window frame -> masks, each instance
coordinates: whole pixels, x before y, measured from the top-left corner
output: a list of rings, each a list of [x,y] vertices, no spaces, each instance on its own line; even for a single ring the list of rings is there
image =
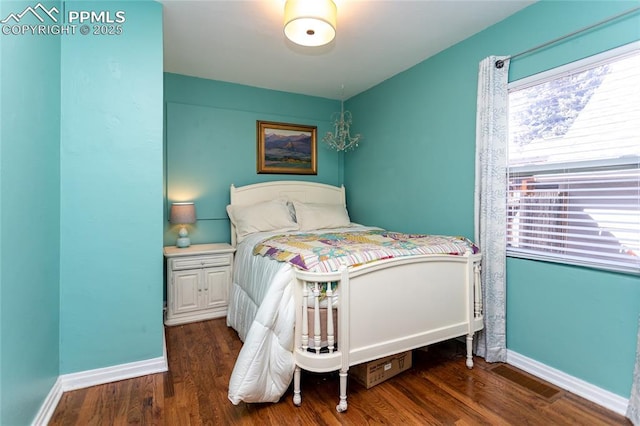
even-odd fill
[[[526,77],[510,82],[507,87],[509,94],[514,91],[521,90],[581,72],[622,58],[640,53],[640,40],[612,49]],[[509,157],[507,153],[506,173],[508,186],[511,177],[532,175],[536,172],[549,173],[566,172],[573,173],[583,170],[597,172],[609,169],[640,169],[640,157],[636,156],[597,160],[576,161],[548,164],[529,164],[509,167]],[[526,249],[510,246],[508,238],[505,242],[507,257],[544,261],[553,263],[582,266],[600,270],[612,271],[634,275],[640,275],[640,266],[622,267],[595,261],[590,261],[571,259],[571,255],[545,254],[541,251],[532,253]],[[511,230],[509,220],[505,225],[507,229],[507,239]],[[509,188],[507,188],[507,198],[505,202],[509,209]]]

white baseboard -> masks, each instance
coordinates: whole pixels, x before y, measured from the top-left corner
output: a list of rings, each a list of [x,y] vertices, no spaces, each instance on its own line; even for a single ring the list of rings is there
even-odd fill
[[[166,343],[163,335],[163,356],[146,360],[117,365],[108,367],[67,374],[59,376],[43,403],[32,424],[34,426],[43,426],[48,424],[64,392],[107,383],[168,371],[168,365],[166,347]]]
[[[52,388],[41,406],[32,424],[34,426],[43,426],[48,424],[61,398],[63,393],[61,381],[60,377],[58,377]]]
[[[108,367],[68,374],[60,376],[63,392],[74,390],[141,376],[168,371],[168,366],[166,357],[158,357],[156,358]]]
[[[619,414],[624,416],[630,400],[577,378],[510,350],[507,350],[507,363],[560,387]]]

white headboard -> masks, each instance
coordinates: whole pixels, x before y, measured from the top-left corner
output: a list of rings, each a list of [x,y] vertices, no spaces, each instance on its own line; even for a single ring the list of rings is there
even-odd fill
[[[268,182],[248,185],[240,187],[236,187],[232,184],[230,188],[230,205],[248,205],[281,198],[285,198],[291,201],[295,201],[311,203],[339,204],[346,206],[345,186],[338,187],[319,183],[299,181],[272,181]],[[236,247],[236,233],[235,226],[231,222],[231,244]]]

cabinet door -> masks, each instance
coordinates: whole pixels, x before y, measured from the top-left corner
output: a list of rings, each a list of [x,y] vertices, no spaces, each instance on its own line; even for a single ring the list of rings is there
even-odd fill
[[[210,308],[225,305],[228,303],[228,290],[231,279],[231,269],[228,267],[217,267],[215,268],[208,268],[204,269],[204,297],[203,302],[205,306]]]
[[[176,314],[196,310],[200,308],[199,303],[199,294],[203,292],[200,286],[202,271],[199,269],[196,270],[174,271],[173,278],[173,286],[172,290],[173,298],[173,313]]]

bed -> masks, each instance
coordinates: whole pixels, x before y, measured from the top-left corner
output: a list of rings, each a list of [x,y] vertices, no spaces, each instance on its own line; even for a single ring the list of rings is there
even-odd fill
[[[482,304],[480,283],[481,253],[471,242],[461,237],[406,235],[351,223],[348,217],[344,187],[297,181],[276,181],[231,188],[228,210],[231,221],[231,242],[236,248],[227,324],[236,330],[243,343],[230,379],[228,396],[231,402],[278,402],[293,381],[293,403],[301,405],[300,376],[303,370],[316,372],[340,371],[338,412],[347,410],[347,378],[349,367],[369,361],[454,338],[466,337],[466,366],[473,367],[472,344],[474,333],[483,328]],[[343,251],[342,241],[367,245],[372,240],[381,240],[386,248],[370,259],[368,252]],[[433,237],[443,248],[422,247],[414,242]]]

